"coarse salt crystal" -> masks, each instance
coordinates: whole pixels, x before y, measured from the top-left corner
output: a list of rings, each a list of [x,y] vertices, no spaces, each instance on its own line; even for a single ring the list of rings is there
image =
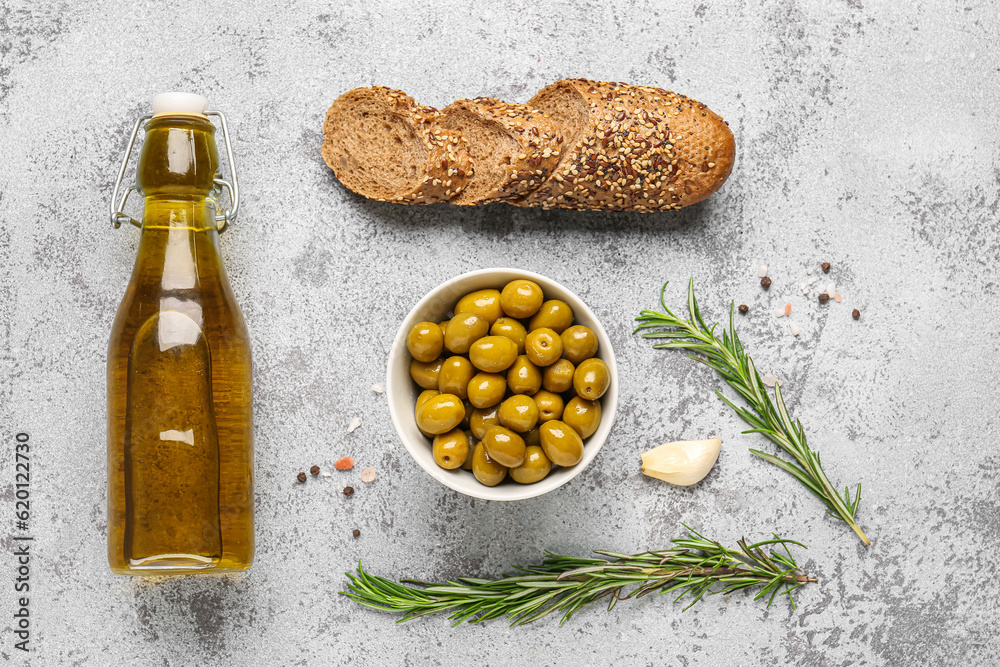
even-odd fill
[[[801,283],[800,285],[800,289],[804,294],[807,290],[807,286],[806,283]]]
[[[834,294],[834,300],[838,303],[842,302],[842,297],[840,293],[839,292]]]
[[[812,285],[817,281],[817,277],[813,276],[815,277],[811,277],[808,281],[808,285]]]
[[[371,386],[372,391],[378,394],[382,394],[384,391],[384,387],[381,383],[376,383]]]
[[[370,466],[365,468],[362,472],[361,477],[362,481],[366,483],[370,483],[376,479],[376,471],[374,467]]]
[[[765,265],[761,265],[758,270],[758,277],[762,278],[767,276],[767,266]]]
[[[762,378],[762,383],[768,387],[773,388],[778,379],[774,376],[768,375]]]
[[[356,429],[360,427],[362,423],[360,419],[355,417],[351,421],[347,429],[347,433],[353,433]]]
[[[322,477],[330,477],[332,476],[330,472],[324,471],[320,473]]]
[[[836,293],[835,284],[834,282],[830,282],[828,286],[826,292],[828,294],[832,296]]]
[[[784,307],[780,307],[774,311],[774,315],[777,319],[778,318],[785,316],[785,309]]]
[[[812,275],[813,271],[813,267],[812,269],[811,267],[807,269],[807,275]]]
[[[794,336],[798,336],[800,333],[799,327],[793,322],[790,322],[789,324],[791,332]]]

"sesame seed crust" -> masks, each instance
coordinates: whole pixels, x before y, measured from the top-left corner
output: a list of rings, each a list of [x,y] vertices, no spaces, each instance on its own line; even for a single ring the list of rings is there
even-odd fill
[[[462,191],[473,174],[466,137],[440,126],[441,114],[437,109],[419,104],[404,92],[382,86],[375,86],[370,88],[356,88],[345,93],[336,100],[327,112],[324,124],[324,141],[322,153],[325,162],[345,187],[365,197],[405,204],[429,204],[448,200]],[[362,120],[360,111],[362,107],[376,110],[397,121],[407,129],[414,145],[409,148],[424,161],[412,176],[389,184],[382,182],[381,187],[390,187],[390,192],[375,191],[370,182],[357,176],[349,166],[357,163],[358,157],[373,162],[380,160],[393,160],[395,156],[379,155],[351,155],[346,151],[345,144],[340,138],[361,126]]]
[[[467,190],[465,195],[452,199],[452,203],[460,205],[477,205],[522,198],[547,179],[559,161],[561,136],[555,123],[541,111],[522,104],[504,102],[495,98],[481,97],[473,99],[460,99],[441,111],[444,126],[453,129],[461,122],[474,122],[498,131],[510,138],[517,149],[508,156],[494,155],[497,160],[504,158],[508,161],[499,180],[489,184],[489,189],[475,197],[470,197],[471,190]],[[473,179],[486,177],[487,169],[479,169]],[[477,165],[473,157],[473,169]]]
[[[588,210],[651,212],[677,209],[702,200],[720,187],[731,171],[735,146],[731,131],[721,118],[696,101],[661,88],[581,79],[559,81],[544,88],[528,102],[528,106],[537,107],[558,118],[560,110],[552,107],[552,98],[565,100],[567,94],[574,96],[587,110],[586,122],[575,136],[567,136],[562,159],[550,178],[530,194],[515,203],[520,206]],[[560,99],[553,92],[564,93]]]

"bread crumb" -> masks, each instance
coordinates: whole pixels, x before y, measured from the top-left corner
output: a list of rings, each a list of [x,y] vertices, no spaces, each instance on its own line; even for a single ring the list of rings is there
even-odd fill
[[[351,421],[347,429],[347,433],[353,433],[356,429],[360,427],[362,422],[359,418],[355,417]]]

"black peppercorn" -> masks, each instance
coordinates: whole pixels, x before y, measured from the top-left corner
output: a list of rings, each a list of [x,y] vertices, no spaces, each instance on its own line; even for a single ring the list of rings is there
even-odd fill
[[[860,312],[858,309],[854,309],[852,313],[852,316],[854,320],[858,320],[860,317]]]
[[[354,488],[350,486],[348,486],[344,488],[343,493],[345,496],[350,496],[354,494]]]
[[[301,483],[305,482],[307,478],[305,472],[299,472],[297,476],[297,480]]]
[[[829,262],[824,262],[820,265],[824,273],[828,273],[830,269],[831,266]]]
[[[762,277],[760,282],[761,286],[765,289],[768,289],[771,285],[772,282],[770,278],[766,276]]]
[[[741,304],[738,308],[739,312],[744,315],[748,314],[749,307],[745,304]]]
[[[312,465],[310,469],[310,474],[313,476],[318,476],[320,472],[320,467],[317,465]]]
[[[819,297],[819,302],[824,304],[828,302],[830,297],[827,293],[820,293],[818,299]]]
[[[358,537],[360,536],[361,532],[359,529],[354,529],[352,532],[353,537],[357,538]]]

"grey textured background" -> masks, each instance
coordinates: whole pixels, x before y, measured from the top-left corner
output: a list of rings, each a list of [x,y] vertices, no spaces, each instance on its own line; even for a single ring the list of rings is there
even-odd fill
[[[255,2],[30,2],[6,0],[0,8],[0,394],[2,402],[4,534],[13,510],[13,434],[28,430],[34,444],[33,665],[387,664],[857,665],[998,664],[996,550],[1000,539],[997,302],[1000,104],[999,21],[990,2],[749,1],[732,3],[576,2]],[[106,221],[109,191],[130,125],[157,92],[172,89],[200,91],[231,118],[245,201],[241,218],[221,240],[226,264],[252,333],[255,359],[258,553],[254,568],[240,576],[149,581],[112,577],[105,563],[105,343],[134,259],[138,230],[111,231]],[[703,101],[728,119],[737,137],[739,159],[729,183],[709,201],[674,215],[549,213],[498,206],[479,210],[370,203],[344,191],[320,160],[321,118],[333,98],[353,86],[378,84],[400,87],[431,106],[483,94],[524,102],[538,87],[570,75],[667,86]],[[460,272],[495,264],[541,271],[583,295],[608,328],[619,356],[622,405],[612,437],[595,463],[568,486],[518,504],[492,504],[456,495],[421,472],[394,438],[383,396],[374,394],[397,323],[427,289]],[[552,621],[513,631],[500,622],[451,630],[443,617],[403,625],[340,598],[344,572],[360,558],[377,573],[431,578],[500,573],[510,564],[536,561],[546,548],[580,555],[595,547],[630,551],[666,545],[683,520],[726,542],[778,532],[809,544],[799,561],[822,582],[801,591],[798,612],[779,602],[769,610],[744,595],[712,599],[686,612],[663,597],[587,611],[562,628]],[[719,317],[732,297],[752,308],[739,325],[761,368],[786,380],[787,395],[836,483],[864,483],[861,522],[875,542],[867,549],[780,472],[753,459],[746,448],[761,445],[711,393],[720,384],[706,369],[630,336],[631,317],[655,303],[661,281],[679,307],[687,277],[694,276],[706,315]],[[663,441],[712,435],[725,442],[719,465],[702,485],[684,491],[639,476],[638,453]],[[819,308],[796,287],[825,259],[845,301]],[[342,454],[356,457],[356,471],[298,485],[293,476],[315,462],[327,468]],[[14,558],[0,555],[0,611],[10,620]],[[803,334],[795,339],[769,312],[788,300]],[[757,285],[756,266],[767,263],[775,284],[767,294]],[[7,627],[0,657],[23,664]],[[372,464],[381,474],[373,485],[360,484],[360,468]],[[365,424],[350,436],[344,428],[357,415]],[[359,489],[349,500],[339,493],[347,482]]]

